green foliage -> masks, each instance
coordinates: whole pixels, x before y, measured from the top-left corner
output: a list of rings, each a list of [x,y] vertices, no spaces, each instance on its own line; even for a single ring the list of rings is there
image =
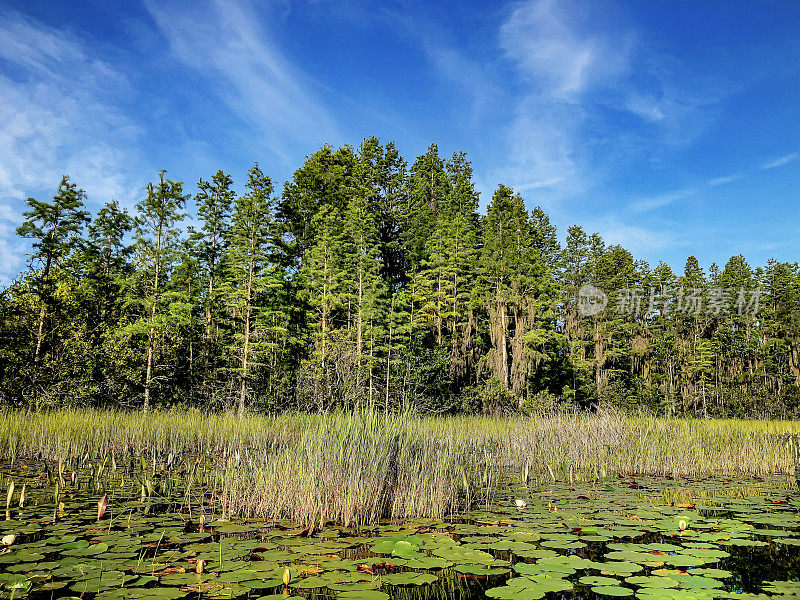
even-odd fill
[[[146,336],[147,340],[144,360],[143,393],[143,409],[148,410],[153,386],[162,350],[168,348],[169,336],[175,329],[176,321],[175,304],[170,302],[172,296],[165,292],[165,286],[180,255],[180,232],[175,225],[185,217],[181,211],[187,199],[182,190],[182,182],[176,182],[165,178],[165,171],[161,171],[158,183],[148,183],[146,198],[136,205],[137,212],[134,235],[136,249],[137,271],[137,280],[129,296],[129,305],[138,307],[141,312],[120,332],[124,338]]]
[[[26,220],[16,231],[21,237],[31,239],[34,251],[31,255],[32,275],[29,280],[31,291],[39,297],[39,314],[35,348],[32,356],[34,363],[38,366],[44,350],[46,320],[53,320],[53,311],[57,309],[57,300],[58,288],[62,278],[59,272],[76,247],[80,232],[87,218],[87,213],[82,210],[86,193],[64,175],[57,192],[50,203],[28,198],[27,203],[30,209],[22,213]],[[35,267],[36,263],[40,265],[40,270]]]
[[[547,214],[538,206],[529,211],[521,194],[500,183],[481,216],[470,162],[463,152],[441,157],[436,143],[408,164],[393,144],[369,137],[356,147],[326,145],[306,158],[276,199],[272,180],[255,164],[240,191],[232,176],[221,171],[200,181],[193,199],[163,173],[147,187],[133,218],[114,201],[101,208],[90,222],[83,206],[86,194],[64,176],[51,203],[29,199],[19,234],[32,244],[30,267],[0,293],[0,399],[7,405],[45,406],[94,404],[149,408],[152,403],[274,411],[289,408],[322,411],[360,407],[395,411],[411,406],[426,412],[535,413],[603,405],[675,415],[796,417],[800,410],[800,268],[796,263],[771,262],[754,268],[740,255],[704,271],[691,255],[680,275],[662,262],[653,267],[575,224],[567,229],[563,249]],[[582,314],[576,298],[587,283],[607,291],[607,309],[594,315]],[[192,216],[196,227],[182,227],[185,211]],[[697,302],[716,309],[687,311]],[[732,290],[729,298],[718,297],[720,289]]]

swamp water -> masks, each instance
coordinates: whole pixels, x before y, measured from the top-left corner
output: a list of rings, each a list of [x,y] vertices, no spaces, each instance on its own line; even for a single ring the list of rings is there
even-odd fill
[[[214,517],[215,495],[185,489],[186,473],[138,475],[99,467],[89,475],[53,472],[34,461],[1,468],[3,490],[14,482],[0,530],[0,598],[42,598],[131,599],[228,598],[283,600],[289,597],[352,600],[517,600],[634,597],[644,600],[727,598],[800,598],[800,495],[783,479],[678,481],[650,478],[616,479],[590,484],[553,483],[531,488],[509,483],[491,503],[449,520],[418,519],[388,523],[360,532],[330,524],[311,534],[290,522],[267,523]],[[98,522],[98,499],[107,494],[108,507]],[[286,566],[291,570],[290,585],[283,584]],[[204,561],[203,574],[196,574],[198,561]]]

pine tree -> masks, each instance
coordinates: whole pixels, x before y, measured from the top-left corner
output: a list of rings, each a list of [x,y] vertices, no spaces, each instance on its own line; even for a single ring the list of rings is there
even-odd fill
[[[316,243],[306,252],[300,277],[303,300],[309,309],[308,322],[311,335],[311,342],[314,348],[313,356],[315,365],[313,376],[314,384],[314,400],[318,409],[322,410],[330,396],[332,378],[329,374],[329,356],[331,352],[331,333],[336,328],[335,318],[338,311],[343,308],[344,296],[341,292],[344,271],[341,258],[343,254],[342,245],[341,215],[337,209],[331,206],[324,206],[314,216],[312,226],[316,233]]]
[[[276,218],[281,227],[282,256],[285,266],[299,268],[302,260],[315,243],[317,230],[313,224],[316,214],[326,206],[344,213],[352,187],[352,175],[357,161],[352,147],[347,146],[334,150],[329,144],[325,146],[307,158],[303,165],[293,174],[293,178],[285,184],[284,190],[276,212]]]
[[[548,216],[538,205],[530,212],[532,257],[532,261],[537,278],[532,293],[528,295],[528,305],[533,311],[526,323],[526,330],[524,337],[526,354],[531,358],[538,391],[561,392],[551,379],[558,373],[558,357],[562,352],[564,339],[557,327],[557,308],[560,303],[559,289],[556,278],[561,258],[561,250],[555,226],[551,224]]]
[[[252,369],[260,365],[265,351],[276,352],[278,345],[277,334],[284,325],[283,318],[273,320],[271,331],[265,322],[265,317],[274,317],[280,314],[278,308],[265,302],[267,292],[282,285],[281,277],[272,264],[270,258],[273,252],[273,185],[269,177],[263,174],[257,163],[250,169],[247,187],[247,193],[235,200],[231,227],[227,234],[227,259],[228,279],[226,293],[226,306],[235,316],[237,331],[228,350],[234,355],[237,364],[234,370],[238,375],[237,414],[241,417],[244,413],[250,390]],[[272,332],[272,340],[267,337]]]
[[[75,249],[78,236],[84,224],[88,219],[87,213],[82,210],[86,196],[85,192],[69,181],[69,177],[64,175],[52,203],[38,201],[29,197],[26,202],[30,209],[22,213],[26,220],[17,230],[18,235],[33,240],[34,251],[31,255],[31,263],[41,263],[41,270],[34,270],[32,283],[40,304],[33,363],[38,364],[41,358],[44,335],[44,327],[48,308],[51,304],[57,283],[56,279],[52,277],[54,269]]]
[[[591,239],[579,225],[573,225],[568,228],[567,233],[566,244],[562,251],[559,282],[561,290],[561,320],[569,357],[569,376],[571,380],[563,395],[569,399],[585,399],[586,378],[592,365],[588,359],[588,349],[592,341],[588,339],[583,317],[579,311],[577,301],[579,290],[583,285],[592,283],[592,268],[590,262]]]
[[[87,304],[88,320],[92,333],[92,363],[93,379],[98,387],[108,387],[108,382],[113,380],[112,376],[115,360],[112,339],[115,331],[124,317],[123,293],[126,285],[125,280],[131,275],[132,266],[129,262],[133,249],[125,240],[135,223],[125,210],[120,208],[116,200],[101,208],[88,227],[88,239],[84,246],[81,258],[84,273],[81,295]]]
[[[207,400],[205,370],[198,367],[198,350],[206,346],[203,293],[206,286],[205,274],[199,262],[196,240],[192,237],[190,228],[189,237],[179,239],[174,265],[163,287],[162,302],[164,308],[163,321],[165,342],[161,353],[173,374],[170,380],[171,393],[179,395],[194,403],[200,395]],[[218,384],[224,385],[225,381],[220,378]]]
[[[667,264],[660,261],[653,272],[656,289],[663,299],[663,303],[649,330],[648,348],[644,351],[632,347],[633,363],[632,368],[640,370],[646,385],[650,386],[650,380],[659,385],[662,400],[659,404],[674,414],[677,394],[676,376],[680,368],[678,358],[678,331],[676,327],[677,307],[677,277]]]
[[[689,406],[696,406],[696,392],[697,374],[706,373],[707,352],[712,348],[705,338],[706,320],[705,310],[708,297],[706,278],[696,257],[690,255],[686,261],[683,275],[678,279],[679,291],[677,302],[681,314],[677,317],[680,338],[682,371],[681,376],[682,410],[687,413]],[[705,390],[703,381],[703,394]]]
[[[492,347],[486,358],[486,364],[491,373],[506,389],[510,389],[522,401],[528,390],[528,381],[531,374],[533,362],[525,347],[526,324],[535,318],[536,304],[536,290],[539,280],[546,274],[543,258],[534,248],[531,224],[523,199],[510,188],[501,184],[494,194],[483,223],[484,238],[481,259],[481,268],[485,289],[486,304],[489,317],[489,335]]]
[[[441,233],[434,238],[438,243],[432,260],[437,266],[437,291],[439,326],[440,332],[442,323],[450,338],[450,375],[452,379],[468,380],[468,370],[478,361],[474,342],[477,335],[474,312],[479,294],[477,265],[478,261],[479,217],[477,212],[479,197],[474,187],[472,167],[465,154],[456,152],[445,164],[449,187],[448,197],[440,212],[437,232]]]
[[[427,252],[429,241],[436,229],[441,205],[450,194],[444,160],[439,157],[437,144],[431,144],[425,154],[418,157],[410,169],[409,178],[409,204],[404,243],[412,271],[427,258]]]
[[[445,161],[439,156],[437,144],[431,144],[426,153],[415,160],[409,172],[408,195],[403,246],[407,258],[406,283],[410,288],[408,318],[408,339],[415,355],[427,344],[426,336],[433,335],[435,344],[440,345],[442,340],[444,294],[443,289],[445,250],[446,241],[440,228],[442,208],[450,193],[448,178],[445,169]]]
[[[236,194],[232,189],[233,181],[231,176],[220,170],[208,181],[201,179],[198,183],[199,192],[195,196],[198,217],[201,223],[201,229],[193,235],[199,264],[203,270],[207,284],[207,292],[204,299],[205,345],[204,359],[205,365],[205,377],[209,382],[213,382],[219,357],[217,321],[220,317],[219,293],[216,288],[218,284],[220,259],[225,251],[226,234],[230,226],[231,208]],[[208,386],[213,397],[213,384]]]
[[[591,331],[591,365],[594,372],[594,387],[599,398],[607,397],[613,379],[631,373],[632,348],[635,343],[638,354],[646,351],[647,337],[641,334],[647,330],[648,318],[647,312],[648,308],[645,300],[644,306],[632,315],[626,311],[604,310],[585,319]],[[614,245],[606,248],[598,258],[593,258],[590,251],[589,263],[592,273],[592,283],[601,289],[609,296],[611,305],[616,305],[620,295],[631,289],[636,289],[641,285],[640,276],[650,268],[646,265],[636,265],[630,252],[619,246]],[[598,235],[593,241],[592,245],[595,249],[603,247]]]
[[[143,409],[145,413],[149,409],[154,378],[154,359],[158,350],[159,336],[167,323],[163,316],[163,287],[178,256],[179,231],[175,228],[184,215],[180,212],[187,199],[182,190],[182,182],[176,182],[165,178],[166,171],[161,171],[158,182],[148,184],[146,198],[137,204],[136,228],[134,234],[137,256],[143,278],[141,294],[144,314],[138,323],[138,327],[128,328],[131,333],[144,330],[147,335]]]
[[[348,324],[354,329],[356,361],[356,386],[360,391],[365,361],[366,361],[370,386],[368,392],[369,397],[373,395],[372,376],[375,359],[373,346],[367,353],[365,339],[374,338],[377,332],[377,324],[381,318],[381,302],[385,294],[385,289],[380,275],[382,267],[378,230],[364,196],[356,190],[349,203],[344,219],[344,233],[342,241],[342,253],[340,257],[343,278],[340,282],[343,295],[341,303],[349,306]]]
[[[767,384],[767,371],[774,376],[771,392],[782,397],[792,385],[796,390],[800,384],[800,267],[795,263],[770,261],[763,277],[764,294],[763,307],[759,315],[763,340],[761,352],[761,371]]]
[[[391,141],[383,147],[377,138],[366,138],[358,149],[353,181],[353,194],[364,198],[369,221],[361,228],[370,248],[369,253],[380,264],[380,274],[369,268],[368,289],[369,296],[367,328],[362,334],[368,339],[369,354],[368,385],[370,404],[375,404],[377,370],[383,370],[382,384],[384,388],[382,397],[385,405],[389,406],[392,377],[400,356],[405,356],[405,336],[396,334],[405,328],[397,320],[399,315],[405,314],[400,307],[405,305],[402,299],[396,298],[407,281],[407,255],[402,235],[409,216],[406,164]],[[375,255],[375,232],[380,256]]]
[[[118,202],[114,201],[105,205],[97,214],[89,226],[89,252],[85,259],[92,264],[98,278],[107,283],[117,274],[124,272],[133,248],[126,244],[125,237],[133,229],[134,221],[125,209],[120,209]],[[109,288],[104,288],[109,293]]]
[[[561,249],[557,237],[556,227],[551,224],[549,217],[541,207],[537,206],[531,212],[530,217],[531,225],[532,245],[544,259],[545,264],[548,270],[554,275],[560,264],[560,258]]]

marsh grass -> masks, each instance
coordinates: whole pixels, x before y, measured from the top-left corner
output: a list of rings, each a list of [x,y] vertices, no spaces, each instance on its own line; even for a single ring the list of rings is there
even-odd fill
[[[333,521],[349,525],[361,525],[373,521],[379,516],[402,518],[419,516],[442,517],[464,505],[472,490],[484,492],[474,499],[486,500],[492,486],[481,486],[481,481],[498,468],[485,460],[488,456],[477,453],[472,440],[462,441],[453,436],[425,436],[409,425],[413,422],[408,415],[384,416],[368,413],[361,415],[340,415],[317,420],[315,427],[307,429],[294,444],[257,457],[247,467],[250,477],[233,476],[229,480],[226,502],[232,513],[271,519],[286,517],[297,522],[322,524]]]
[[[462,416],[427,418],[410,412],[386,415],[368,412],[321,414],[284,413],[278,416],[248,416],[240,420],[230,414],[204,414],[197,411],[158,411],[145,414],[90,410],[69,410],[45,413],[0,412],[0,455],[7,460],[38,459],[62,464],[101,460],[138,465],[144,470],[192,464],[185,477],[214,487],[224,515],[276,519],[287,518],[310,526],[332,521],[356,527],[374,523],[381,518],[440,517],[491,500],[500,483],[509,477],[534,486],[550,481],[590,481],[622,474],[687,478],[786,475],[794,474],[794,446],[786,442],[800,433],[797,422],[685,420],[623,415],[614,411],[541,415],[511,419]]]
[[[768,496],[775,491],[774,485],[731,485],[715,489],[669,488],[662,489],[658,495],[639,494],[639,496],[656,504],[681,506],[701,503],[706,506],[713,506],[724,503],[716,499],[723,499],[728,502],[732,497],[739,499]]]

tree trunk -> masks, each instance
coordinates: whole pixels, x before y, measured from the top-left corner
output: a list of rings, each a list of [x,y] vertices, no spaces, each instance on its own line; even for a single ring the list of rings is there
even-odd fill
[[[40,297],[41,305],[37,333],[37,341],[35,351],[34,363],[38,364],[39,362],[43,340],[43,333],[46,310],[46,301],[43,295]],[[43,275],[44,285],[48,285],[49,276],[52,260],[52,256],[48,253]]]
[[[37,339],[35,351],[34,363],[38,365],[39,361],[40,355],[43,338],[43,331],[45,316],[46,309],[45,308],[45,302],[42,298],[40,313],[38,323],[37,335]]]
[[[388,336],[386,367],[385,394],[385,411],[389,411],[390,391],[390,379],[391,361],[392,335],[393,331],[392,328],[394,316],[394,294],[392,297],[390,317],[388,324],[389,325]]]
[[[604,367],[606,358],[605,355],[605,347],[603,341],[601,325],[599,317],[595,315],[594,320],[594,347],[595,369],[595,384],[598,396],[602,396],[605,390],[605,386]]]
[[[507,390],[509,386],[508,354],[507,341],[507,331],[508,323],[507,306],[504,299],[498,294],[495,299],[495,306],[489,309],[490,325],[490,337],[493,347],[487,360],[488,366],[493,376],[499,380]]]
[[[442,284],[441,267],[439,265],[437,277],[436,312],[437,343],[440,345],[442,340]]]
[[[251,259],[249,266],[245,311],[244,334],[242,357],[242,369],[240,379],[240,387],[237,411],[239,418],[243,417],[244,413],[246,397],[246,387],[248,363],[250,332],[252,285],[254,266]]]
[[[155,317],[158,299],[160,267],[160,253],[162,241],[162,225],[159,223],[155,260],[155,266],[154,285],[153,304],[151,310],[151,326],[148,332],[147,367],[146,372],[143,412],[147,413],[149,409],[150,401],[153,370],[154,338],[155,331],[152,323]]]
[[[153,339],[153,330],[152,327],[148,333],[147,363],[144,396],[143,413],[148,413],[150,402],[150,393],[152,378],[153,347],[154,344]]]
[[[360,380],[362,367],[363,325],[363,270],[359,267],[358,282],[358,303],[357,326],[357,343],[356,345],[357,359],[356,386],[360,393]]]

